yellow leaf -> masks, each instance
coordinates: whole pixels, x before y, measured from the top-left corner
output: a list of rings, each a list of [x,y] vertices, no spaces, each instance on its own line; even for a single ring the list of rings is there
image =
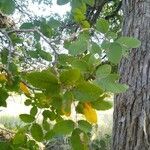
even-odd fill
[[[96,109],[93,109],[90,103],[84,103],[83,113],[85,116],[86,120],[90,122],[91,123],[97,123],[97,114],[95,110]]]
[[[7,81],[6,76],[4,73],[1,73],[0,76],[0,81]]]
[[[22,82],[20,82],[19,87],[20,85],[20,90],[26,94],[28,96],[30,96],[30,92],[27,86]]]

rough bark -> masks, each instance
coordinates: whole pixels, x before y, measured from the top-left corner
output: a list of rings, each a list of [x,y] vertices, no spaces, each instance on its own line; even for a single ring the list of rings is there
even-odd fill
[[[123,34],[126,36],[130,36],[138,38],[142,42],[141,47],[136,49],[132,49],[130,53],[128,58],[123,58],[121,62],[119,67],[119,71],[121,76],[120,82],[125,83],[129,85],[129,90],[124,93],[116,95],[114,105],[114,118],[113,133],[113,137],[112,150],[150,150],[150,0],[123,0],[124,23],[123,26]]]

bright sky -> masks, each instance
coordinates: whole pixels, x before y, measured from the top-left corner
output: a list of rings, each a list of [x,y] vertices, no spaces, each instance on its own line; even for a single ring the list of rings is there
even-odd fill
[[[57,0],[52,0],[53,3],[52,7],[51,5],[41,4],[39,6],[38,2],[33,3],[32,0],[28,0],[28,5],[29,3],[28,8],[29,12],[26,12],[32,15],[33,16],[42,17],[51,16],[53,14],[57,14],[61,17],[63,17],[67,12],[71,10],[70,4],[69,3],[65,5],[60,6],[58,5],[57,4]],[[25,19],[30,19],[26,16],[25,18],[24,14],[22,14],[17,11],[13,14],[12,18],[13,16],[13,21],[14,19],[17,26],[17,23],[20,27],[20,22],[27,20]]]
[[[62,17],[68,10],[69,12],[71,8],[70,7],[69,3],[65,5],[61,6],[57,5],[56,0],[53,0],[53,4],[51,8],[50,6],[43,4],[39,5],[38,3],[34,4],[31,2],[31,0],[29,0],[30,2],[29,8],[34,14],[38,15],[42,16],[40,15],[45,16],[50,15],[50,13],[55,14],[53,13],[57,13]]]

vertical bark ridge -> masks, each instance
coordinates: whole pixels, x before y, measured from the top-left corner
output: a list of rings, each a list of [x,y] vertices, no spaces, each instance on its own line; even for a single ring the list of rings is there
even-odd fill
[[[150,150],[150,0],[123,0],[124,23],[123,26],[123,35],[128,36],[135,37],[142,41],[141,47],[136,49],[132,49],[130,53],[128,58],[123,58],[120,64],[119,68],[119,72],[121,77],[120,82],[125,83],[129,85],[129,89],[127,92],[119,94],[115,96],[114,109],[114,118],[113,137],[112,150]]]

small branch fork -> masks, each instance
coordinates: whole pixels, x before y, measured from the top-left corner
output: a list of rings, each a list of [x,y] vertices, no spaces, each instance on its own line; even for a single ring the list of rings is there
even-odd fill
[[[44,40],[51,48],[53,50],[55,59],[53,63],[53,65],[55,65],[57,61],[58,57],[58,54],[53,44],[51,43],[58,41],[58,39],[56,40],[51,40],[51,41],[43,35],[43,33],[39,31],[39,30],[35,28],[36,29],[15,29],[7,31],[5,30],[0,30],[0,31],[4,36],[5,34],[5,36],[9,42],[9,54],[8,59],[9,57],[9,63],[10,61],[12,52],[14,51],[14,48],[11,40],[9,36],[9,34],[16,33],[24,33],[37,32]]]

